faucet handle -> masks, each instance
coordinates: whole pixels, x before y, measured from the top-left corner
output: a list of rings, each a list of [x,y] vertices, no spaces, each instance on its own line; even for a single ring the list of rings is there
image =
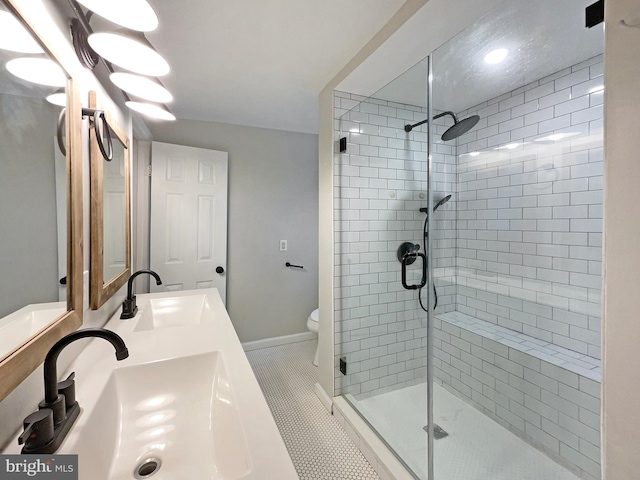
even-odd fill
[[[58,394],[64,395],[65,401],[65,408],[67,411],[76,403],[75,396],[75,372],[72,372],[65,381],[58,382],[57,387]]]
[[[24,419],[24,431],[17,440],[19,444],[25,444],[24,448],[29,450],[41,447],[51,442],[54,437],[54,431],[53,410],[46,408],[37,411],[31,414]]]

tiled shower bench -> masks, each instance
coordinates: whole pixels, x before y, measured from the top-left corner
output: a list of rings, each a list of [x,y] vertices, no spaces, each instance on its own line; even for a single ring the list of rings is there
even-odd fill
[[[434,363],[436,380],[449,390],[583,478],[600,479],[600,389],[601,369],[599,360],[455,311],[437,315],[434,324]]]

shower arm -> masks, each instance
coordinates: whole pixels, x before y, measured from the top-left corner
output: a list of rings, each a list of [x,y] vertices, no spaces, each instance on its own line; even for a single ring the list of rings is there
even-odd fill
[[[458,124],[458,120],[456,116],[453,112],[449,111],[446,111],[441,113],[434,116],[433,118],[434,120],[438,118],[442,117],[446,115],[450,115],[453,119],[454,120],[454,124]],[[428,122],[429,121],[428,117],[427,119],[412,125],[405,125],[404,129],[405,129],[406,132],[411,132],[413,128],[424,124]]]

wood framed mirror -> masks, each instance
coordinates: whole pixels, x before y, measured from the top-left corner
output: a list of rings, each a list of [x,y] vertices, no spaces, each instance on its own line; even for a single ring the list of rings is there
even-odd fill
[[[129,138],[113,116],[99,104],[94,91],[89,93],[89,109],[104,111],[107,124],[98,129],[91,127],[90,155],[91,159],[91,245],[90,305],[92,309],[97,309],[116,293],[127,281],[131,274],[130,187],[130,164],[131,160]],[[108,131],[110,131],[112,156],[110,161],[106,160],[98,143],[97,133],[101,132],[103,145],[107,144]]]
[[[77,329],[82,324],[82,269],[83,265],[82,242],[82,187],[81,108],[80,97],[73,81],[60,65],[46,40],[38,36],[33,25],[26,21],[18,6],[10,0],[0,0],[0,14],[33,39],[38,58],[44,61],[53,61],[53,70],[61,69],[57,83],[22,76],[8,66],[0,70],[0,219],[3,226],[0,244],[0,267],[4,280],[0,288],[0,338],[3,344],[0,350],[0,401],[4,398],[41,364],[52,345],[65,335]],[[34,52],[17,51],[4,43],[0,47],[0,61],[3,67],[15,59],[34,58]],[[47,97],[54,93],[60,93],[61,102],[55,105]],[[63,136],[61,143],[67,154],[62,154],[57,141]],[[64,107],[65,116],[59,116]]]

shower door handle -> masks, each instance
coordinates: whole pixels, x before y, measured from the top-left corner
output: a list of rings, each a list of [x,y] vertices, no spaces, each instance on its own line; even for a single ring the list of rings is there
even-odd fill
[[[423,288],[427,282],[427,259],[424,253],[418,252],[411,252],[406,254],[402,257],[401,264],[402,264],[401,271],[402,279],[401,277],[403,288],[410,290],[414,290]],[[422,276],[421,280],[419,284],[409,285],[407,283],[407,266],[415,261],[419,256],[422,260]]]

